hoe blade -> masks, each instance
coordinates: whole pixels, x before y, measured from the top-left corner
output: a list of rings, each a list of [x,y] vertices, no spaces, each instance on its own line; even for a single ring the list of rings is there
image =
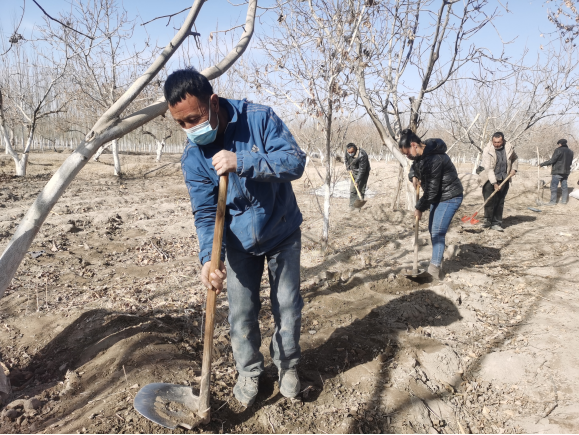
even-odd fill
[[[360,209],[365,205],[367,201],[366,200],[362,200],[358,199],[354,202],[354,207]]]
[[[197,426],[201,421],[197,414],[199,397],[194,395],[190,386],[164,383],[153,383],[147,385],[140,390],[135,397],[134,402],[135,409],[142,415],[148,419],[160,425],[170,429],[174,429],[180,425],[187,428],[191,428]]]

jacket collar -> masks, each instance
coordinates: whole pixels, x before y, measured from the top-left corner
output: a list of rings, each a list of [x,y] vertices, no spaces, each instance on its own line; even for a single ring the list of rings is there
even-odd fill
[[[504,146],[505,152],[507,156],[511,155],[514,149],[510,142],[506,141],[505,140]],[[496,152],[492,142],[489,142],[487,146],[487,152],[492,155],[496,157]]]

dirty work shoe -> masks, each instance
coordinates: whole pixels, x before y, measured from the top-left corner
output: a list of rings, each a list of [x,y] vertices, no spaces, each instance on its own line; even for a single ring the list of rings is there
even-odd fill
[[[438,267],[431,263],[430,263],[427,271],[432,277],[434,281],[438,281],[441,280],[442,274],[442,272],[441,267]]]
[[[256,398],[258,391],[259,376],[251,377],[242,376],[240,375],[234,388],[233,391],[235,398],[243,405],[247,407],[251,406],[254,402]]]
[[[554,206],[558,204],[555,202],[551,202],[543,204],[545,206]]]
[[[491,225],[490,221],[486,220],[483,220],[482,224],[482,228],[490,228],[491,226]]]
[[[280,391],[283,396],[289,398],[293,398],[297,396],[300,391],[300,382],[296,368],[292,368],[285,370],[280,368],[279,381]]]
[[[505,230],[499,225],[493,225],[491,228],[491,229],[499,232],[503,232]]]

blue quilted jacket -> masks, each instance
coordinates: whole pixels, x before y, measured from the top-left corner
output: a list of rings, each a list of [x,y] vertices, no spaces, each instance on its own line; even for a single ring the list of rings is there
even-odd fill
[[[199,146],[189,141],[181,158],[182,169],[190,197],[200,246],[199,258],[202,264],[210,260],[216,212],[219,178],[211,162],[213,156],[222,149],[235,152],[237,156],[237,172],[229,174],[224,247],[259,255],[268,252],[298,229],[303,221],[290,181],[300,178],[304,171],[306,156],[297,144],[287,127],[270,107],[251,103],[246,100],[232,100],[220,98],[220,107],[228,111],[230,121],[225,131],[223,144],[212,144]]]

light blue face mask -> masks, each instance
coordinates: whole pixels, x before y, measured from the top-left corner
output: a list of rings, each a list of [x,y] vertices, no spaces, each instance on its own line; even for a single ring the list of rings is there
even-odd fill
[[[214,130],[210,125],[211,113],[211,104],[209,101],[209,119],[201,124],[195,126],[188,129],[183,129],[187,135],[188,139],[198,145],[207,145],[215,141],[219,125],[219,117],[218,120],[217,125]]]

